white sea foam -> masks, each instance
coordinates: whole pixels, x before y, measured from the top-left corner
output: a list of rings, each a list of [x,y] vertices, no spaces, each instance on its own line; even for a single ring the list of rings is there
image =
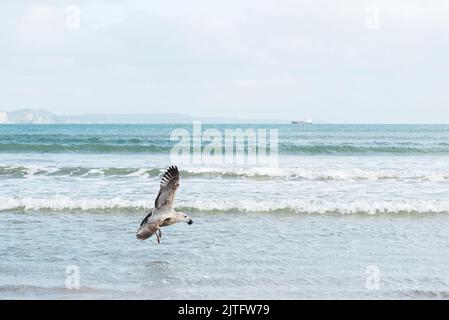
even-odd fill
[[[449,181],[449,169],[377,169],[355,168],[325,168],[291,167],[254,167],[250,168],[238,167],[183,167],[180,174],[186,179],[190,177],[201,178],[209,178],[211,177],[237,179],[241,178],[258,179],[282,179],[297,180],[328,181],[389,180],[445,181]],[[27,167],[15,166],[0,166],[0,177],[20,177],[25,178],[39,176],[78,176],[82,177],[103,176],[150,177],[158,177],[164,168],[116,168],[112,167],[108,168],[71,167],[45,167],[31,166]]]
[[[316,213],[323,214],[328,213],[351,214],[363,213],[367,214],[390,213],[442,213],[449,212],[449,201],[423,201],[419,200],[409,201],[389,201],[367,200],[340,201],[318,200],[291,199],[283,199],[279,200],[262,200],[258,201],[250,200],[230,201],[222,200],[206,201],[198,200],[180,205],[203,211],[228,211],[251,212],[272,212],[281,211],[297,213]]]
[[[449,180],[449,170],[427,170],[405,169],[401,170],[395,169],[388,170],[384,169],[345,168],[330,169],[320,168],[285,167],[277,168],[269,167],[237,168],[231,167],[227,168],[213,167],[194,168],[183,168],[184,171],[193,175],[214,174],[225,176],[258,177],[288,178],[293,179],[318,180],[382,180],[386,179],[407,180],[419,180],[440,181]]]
[[[184,210],[204,212],[261,212],[265,213],[272,212],[279,212],[313,214],[370,214],[419,213],[449,213],[449,201],[432,201],[416,200],[386,201],[366,200],[340,201],[293,199],[286,199],[282,200],[242,200],[238,201],[216,200],[207,200],[179,201],[177,207]],[[74,199],[69,197],[29,198],[0,197],[0,211],[14,211],[18,210],[31,211],[126,211],[132,212],[149,210],[153,204],[147,200],[130,200],[117,197],[109,199]]]
[[[67,210],[79,210],[83,211],[92,210],[136,209],[144,208],[142,209],[148,208],[148,201],[144,201],[128,200],[117,197],[109,199],[75,199],[68,197],[58,197],[36,198],[28,197],[22,198],[0,197],[0,211],[16,210],[35,211],[44,210],[56,211]]]

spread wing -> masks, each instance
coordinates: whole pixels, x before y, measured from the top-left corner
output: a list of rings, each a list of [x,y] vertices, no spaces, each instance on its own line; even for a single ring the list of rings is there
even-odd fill
[[[148,222],[148,219],[152,216],[153,212],[153,210],[151,210],[143,220],[140,225],[140,227],[141,227]]]
[[[149,223],[148,219],[152,216],[153,212],[153,209],[144,219],[140,225],[139,229],[137,232],[136,237],[141,240],[144,240],[150,237],[157,231],[158,227],[157,223]]]
[[[157,197],[155,201],[155,205],[154,206],[157,211],[162,211],[173,208],[174,202],[175,193],[179,186],[179,172],[177,166],[170,166],[164,174],[161,181],[160,185],[160,189]]]

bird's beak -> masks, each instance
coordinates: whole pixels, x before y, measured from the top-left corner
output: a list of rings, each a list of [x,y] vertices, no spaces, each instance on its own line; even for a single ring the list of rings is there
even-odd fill
[[[194,222],[193,221],[191,218],[187,223],[190,225]]]

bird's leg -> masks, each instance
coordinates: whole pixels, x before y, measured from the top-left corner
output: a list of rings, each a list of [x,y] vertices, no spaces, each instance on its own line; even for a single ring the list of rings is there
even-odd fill
[[[155,232],[157,239],[159,245],[160,243],[160,239],[162,236],[161,230],[159,225],[157,225],[157,228]]]

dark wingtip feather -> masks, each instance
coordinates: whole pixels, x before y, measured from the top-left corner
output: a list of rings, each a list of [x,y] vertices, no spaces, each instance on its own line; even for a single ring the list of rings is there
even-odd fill
[[[176,165],[173,165],[169,167],[168,172],[169,172],[173,175],[177,175],[179,173],[178,169]]]
[[[177,178],[179,178],[179,173],[178,169],[176,165],[172,165],[166,170],[162,177],[161,183],[161,187],[164,186],[169,183],[172,179]]]
[[[166,172],[167,173],[169,174],[173,177],[179,176],[179,172],[177,166],[173,165],[174,166],[170,166]]]

